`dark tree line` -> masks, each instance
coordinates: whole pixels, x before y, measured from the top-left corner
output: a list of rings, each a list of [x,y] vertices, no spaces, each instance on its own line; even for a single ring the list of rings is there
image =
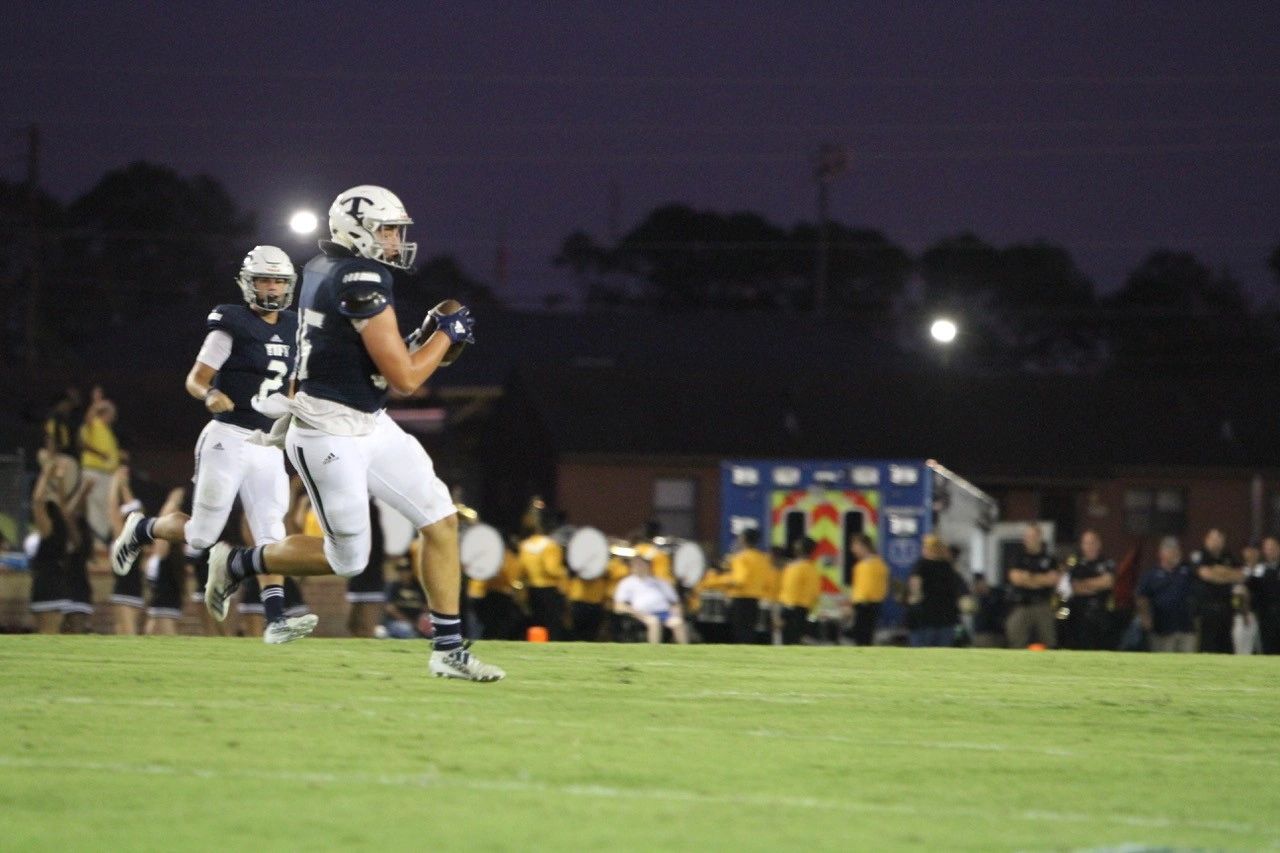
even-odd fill
[[[1138,364],[1189,370],[1270,366],[1280,335],[1274,306],[1254,310],[1231,275],[1211,269],[1188,253],[1159,249],[1143,259],[1117,290],[1103,296],[1065,249],[1044,241],[997,247],[968,232],[941,239],[915,255],[874,229],[827,224],[827,314],[872,329],[907,349],[922,347],[921,327],[935,314],[952,314],[964,330],[954,359],[974,366],[1031,370],[1084,370]],[[120,327],[164,309],[198,311],[236,296],[230,282],[256,231],[254,215],[241,209],[217,181],[206,176],[185,177],[164,166],[139,162],[106,174],[93,189],[66,205],[19,184],[0,182],[0,282],[5,306],[0,354],[6,364],[27,362],[33,336],[36,353],[63,354],[96,331]],[[552,262],[568,272],[589,309],[771,310],[802,317],[814,310],[820,231],[812,222],[782,227],[755,213],[722,213],[673,204],[657,208],[610,245],[577,231],[564,239]],[[491,290],[447,255],[422,260],[398,293],[408,323],[444,297],[456,297],[476,306],[496,304]],[[1279,246],[1267,260],[1280,283]]]
[[[828,223],[827,313],[878,329],[893,328],[904,349],[922,347],[920,330],[931,316],[953,316],[965,331],[954,358],[975,366],[1029,370],[1085,370],[1145,364],[1173,370],[1252,366],[1272,362],[1279,338],[1274,309],[1254,310],[1230,274],[1212,270],[1188,253],[1160,249],[1149,254],[1114,292],[1103,296],[1066,249],[1044,241],[997,247],[968,232],[941,239],[915,256],[877,231]],[[752,213],[722,214],[672,204],[656,209],[610,246],[578,231],[566,238],[552,262],[569,271],[588,306],[632,306],[808,312],[814,308],[819,240],[818,226],[805,222],[786,229]],[[1280,282],[1280,247],[1269,259]]]

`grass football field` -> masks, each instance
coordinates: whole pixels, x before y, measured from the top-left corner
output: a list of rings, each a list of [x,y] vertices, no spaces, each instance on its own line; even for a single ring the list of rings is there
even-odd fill
[[[488,686],[427,678],[425,642],[310,640],[276,648],[239,638],[0,637],[0,850],[171,850],[887,849],[1088,849],[1153,846],[1246,850],[1280,846],[1280,660],[1255,657],[1038,653],[1007,651],[484,643],[477,651],[508,669],[508,680]]]

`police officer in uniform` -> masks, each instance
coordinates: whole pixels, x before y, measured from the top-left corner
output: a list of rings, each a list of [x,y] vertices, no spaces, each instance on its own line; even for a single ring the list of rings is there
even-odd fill
[[[1064,605],[1068,610],[1062,644],[1064,648],[1084,650],[1099,650],[1107,648],[1110,620],[1111,591],[1114,585],[1115,561],[1102,556],[1102,542],[1097,533],[1087,529],[1080,537],[1079,551],[1067,560],[1066,569],[1071,589],[1071,595]]]
[[[1225,548],[1225,537],[1217,528],[1209,530],[1205,537],[1204,548],[1193,553],[1190,561],[1198,580],[1196,597],[1199,622],[1199,650],[1203,653],[1233,654],[1232,628],[1234,615],[1233,592],[1235,585],[1244,582],[1245,575],[1238,562]]]
[[[1252,610],[1258,620],[1262,653],[1271,655],[1280,654],[1280,539],[1271,535],[1262,541],[1262,560],[1252,570],[1246,581]]]
[[[1039,525],[1029,524],[1024,530],[1022,550],[1007,571],[1007,591],[1011,609],[1006,620],[1006,637],[1011,648],[1026,648],[1033,640],[1050,648],[1056,647],[1056,620],[1052,602],[1054,591],[1061,577],[1057,563],[1047,549]]]

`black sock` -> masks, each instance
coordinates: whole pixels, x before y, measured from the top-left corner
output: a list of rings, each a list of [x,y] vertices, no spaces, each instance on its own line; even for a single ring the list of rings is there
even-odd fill
[[[457,648],[462,645],[461,622],[459,615],[444,614],[431,610],[430,615],[434,630],[433,649],[441,651],[447,651]]]
[[[264,609],[265,620],[269,624],[284,620],[284,590],[282,585],[273,584],[263,587],[260,593],[260,599]]]
[[[266,545],[253,547],[233,548],[227,564],[228,573],[233,580],[240,581],[250,574],[259,575],[266,573],[263,556]]]
[[[133,540],[133,544],[137,546],[142,546],[150,544],[154,542],[154,527],[157,521],[156,517],[147,517],[135,527]]]

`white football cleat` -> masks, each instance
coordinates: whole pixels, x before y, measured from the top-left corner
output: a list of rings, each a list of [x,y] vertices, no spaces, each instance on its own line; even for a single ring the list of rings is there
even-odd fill
[[[135,534],[138,526],[146,517],[139,511],[129,512],[124,522],[121,533],[113,542],[110,555],[112,568],[115,574],[121,576],[127,575],[131,567],[141,550],[141,546],[135,544]]]
[[[281,619],[268,625],[264,631],[263,640],[265,644],[283,644],[311,635],[318,623],[318,616],[310,613],[299,617]]]
[[[239,581],[232,579],[228,571],[228,561],[232,547],[222,542],[217,542],[209,551],[207,582],[204,591],[204,603],[209,612],[219,621],[224,621],[228,613],[230,599],[239,585]]]
[[[460,679],[481,682],[491,682],[500,680],[505,677],[505,672],[499,667],[481,662],[469,652],[470,643],[468,642],[457,648],[447,651],[433,651],[429,660],[429,671],[435,677]]]

